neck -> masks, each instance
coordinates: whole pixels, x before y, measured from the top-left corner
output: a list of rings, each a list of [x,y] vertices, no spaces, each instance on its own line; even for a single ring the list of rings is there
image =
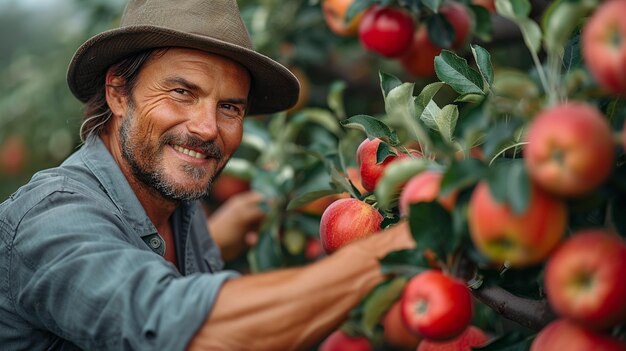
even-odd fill
[[[175,201],[166,198],[156,190],[148,186],[134,177],[130,168],[123,156],[119,143],[114,141],[108,133],[103,133],[101,137],[104,143],[120,168],[147,215],[155,226],[159,232],[169,229],[169,219],[179,204]]]

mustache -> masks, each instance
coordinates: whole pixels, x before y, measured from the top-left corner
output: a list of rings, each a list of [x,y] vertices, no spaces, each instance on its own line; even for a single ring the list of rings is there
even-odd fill
[[[194,137],[190,135],[174,135],[168,134],[163,137],[162,141],[162,145],[174,144],[184,146],[188,148],[196,150],[212,158],[219,159],[223,158],[223,153],[219,146],[213,141],[205,141],[201,139]]]

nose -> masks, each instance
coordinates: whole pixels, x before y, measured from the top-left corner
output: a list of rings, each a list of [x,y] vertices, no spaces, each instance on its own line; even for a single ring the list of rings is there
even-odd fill
[[[216,139],[218,135],[217,109],[216,107],[208,107],[204,108],[193,116],[188,123],[188,128],[189,132],[195,135],[203,140],[208,141]]]

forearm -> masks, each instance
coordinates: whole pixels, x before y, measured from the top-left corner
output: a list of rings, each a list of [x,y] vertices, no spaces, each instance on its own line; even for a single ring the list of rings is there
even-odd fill
[[[223,286],[211,314],[190,345],[190,349],[231,350],[283,350],[302,349],[312,345],[338,325],[369,291],[384,279],[377,260],[389,252],[409,246],[410,242],[405,234],[399,232],[408,230],[404,224],[391,230],[350,245],[327,258],[309,266],[249,276],[229,281]]]

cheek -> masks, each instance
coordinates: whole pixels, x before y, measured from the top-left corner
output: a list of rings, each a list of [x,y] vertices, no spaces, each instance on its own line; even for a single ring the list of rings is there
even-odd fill
[[[241,142],[242,138],[243,128],[243,121],[237,121],[235,122],[223,123],[220,127],[220,131],[221,137],[223,141],[225,149],[224,151],[229,155],[233,153],[239,146]]]

